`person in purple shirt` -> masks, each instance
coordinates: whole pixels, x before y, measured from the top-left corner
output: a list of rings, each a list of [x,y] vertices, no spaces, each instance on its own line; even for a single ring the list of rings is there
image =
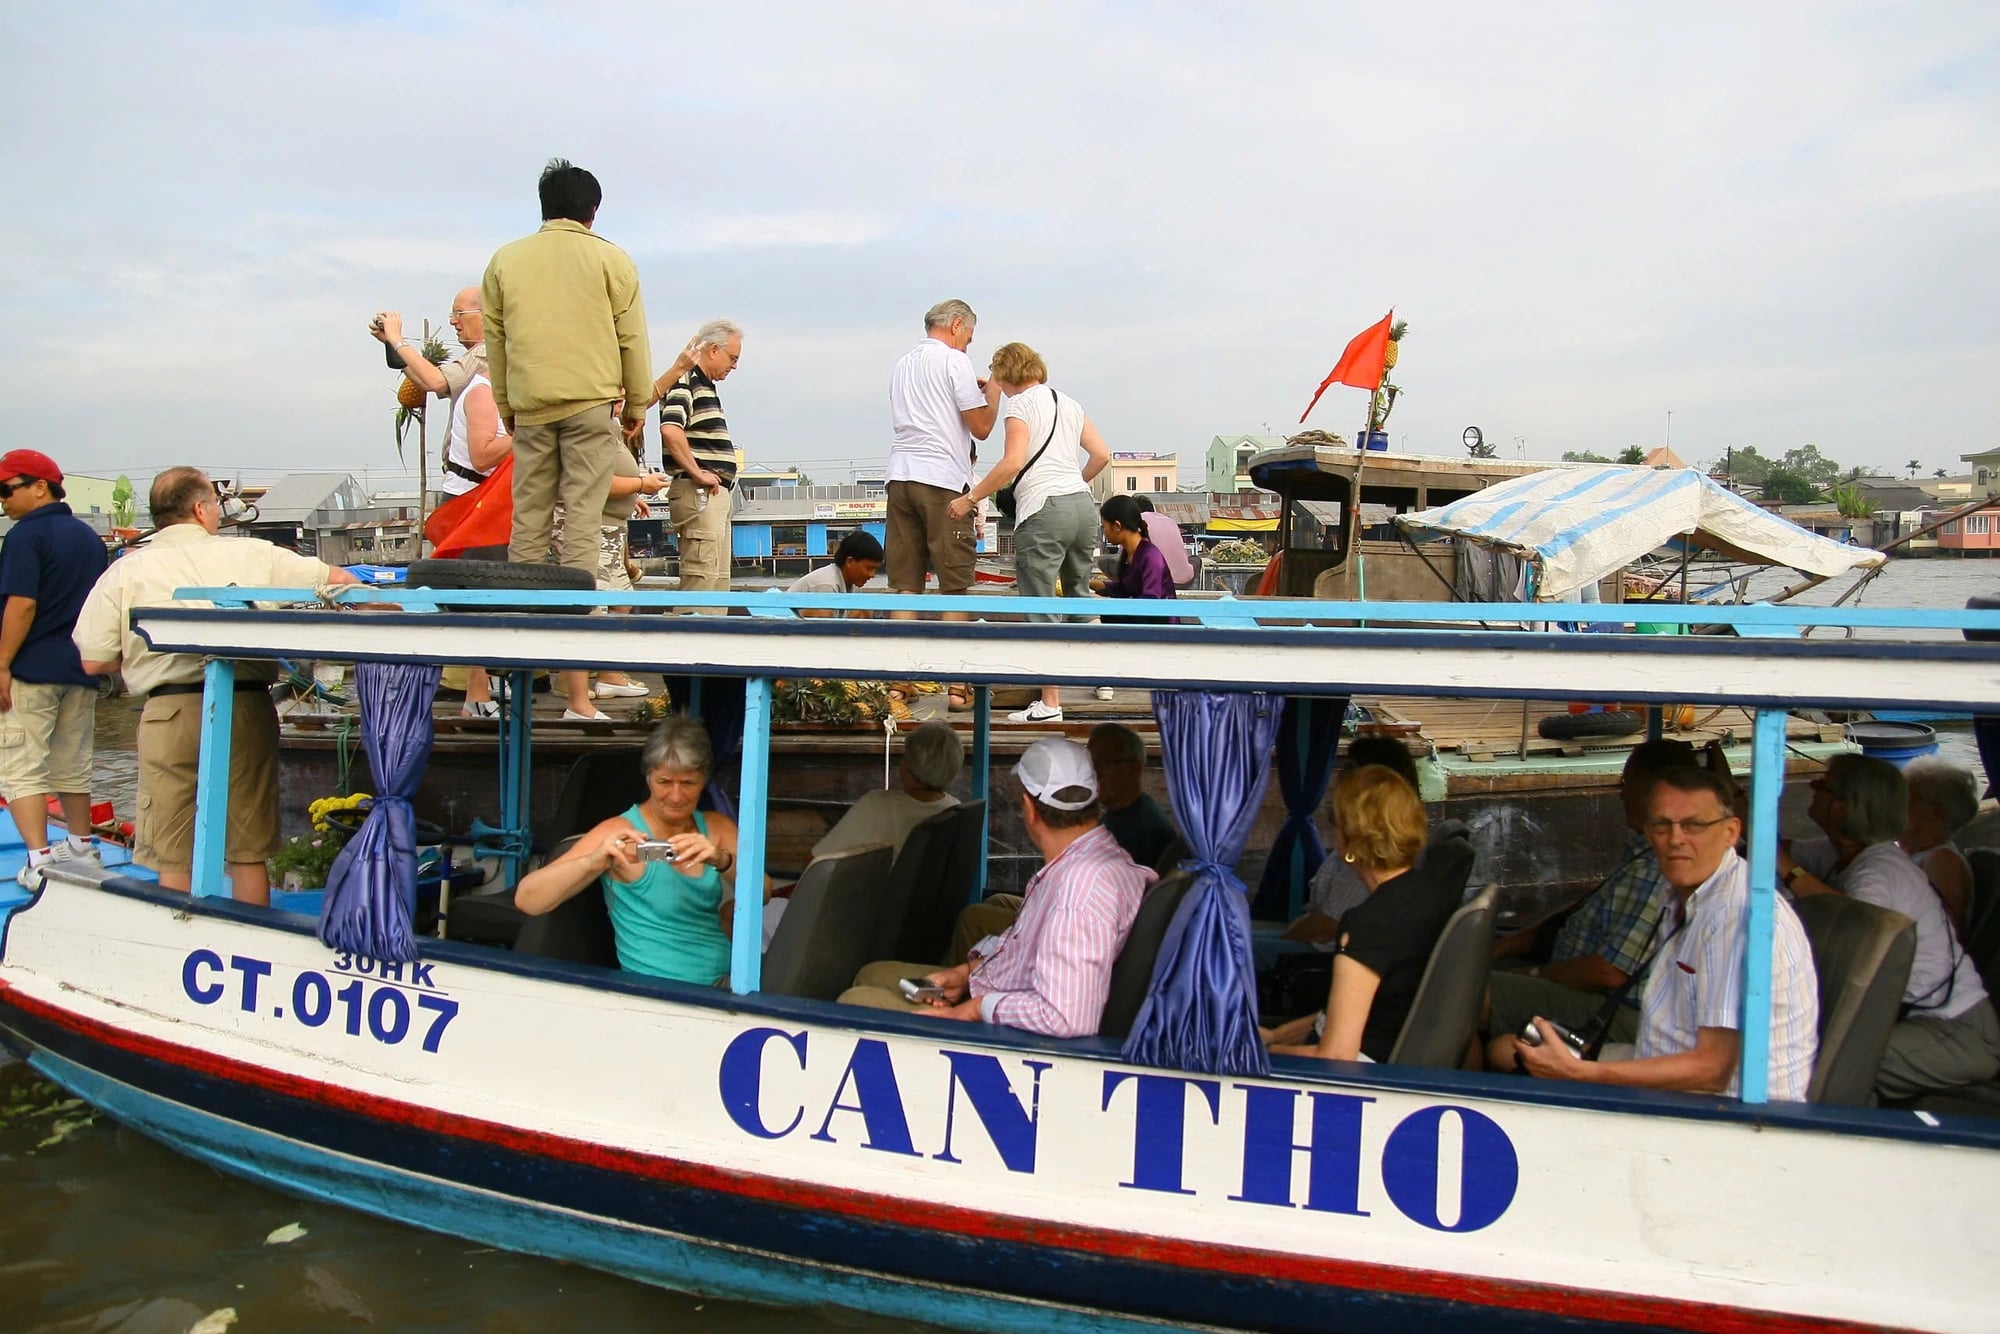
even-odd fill
[[[1106,597],[1172,599],[1176,597],[1175,586],[1164,555],[1148,536],[1143,513],[1132,496],[1120,494],[1112,497],[1100,507],[1101,526],[1106,540],[1122,549],[1116,575],[1100,584],[1093,580],[1093,590]],[[1120,618],[1122,623],[1168,623],[1169,617],[1146,619]]]

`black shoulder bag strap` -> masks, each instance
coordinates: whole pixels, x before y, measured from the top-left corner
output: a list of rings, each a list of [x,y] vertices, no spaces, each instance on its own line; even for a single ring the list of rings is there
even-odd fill
[[[1052,405],[1052,420],[1048,435],[1042,445],[1018,473],[1010,485],[1017,486],[1044,454],[1051,444],[1059,423],[1060,411],[1060,398],[1052,386],[1044,386],[1050,388]]]
[[[1670,943],[1687,925],[1688,917],[1684,914],[1682,919],[1627,977],[1625,982],[1608,994],[1605,1001],[1587,1024],[1576,1035],[1584,1041],[1583,1059],[1595,1061],[1606,1043],[1610,1027],[1621,1006],[1633,987],[1649,975],[1651,968]]]

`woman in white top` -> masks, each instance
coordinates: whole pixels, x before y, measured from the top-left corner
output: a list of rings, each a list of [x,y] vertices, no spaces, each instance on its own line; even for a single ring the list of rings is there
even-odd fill
[[[1079,404],[1046,384],[1048,372],[1043,359],[1024,343],[1002,345],[993,355],[989,373],[1005,396],[1000,411],[1005,431],[1003,457],[966,494],[952,501],[948,510],[954,520],[971,515],[985,498],[1013,483],[1016,507],[1014,525],[1015,574],[1018,594],[1027,597],[1055,597],[1059,580],[1063,597],[1088,597],[1089,576],[1101,533],[1096,505],[1088,484],[1111,460],[1107,446]],[[1059,686],[1045,685],[1038,702],[1007,716],[1013,722],[1059,722],[1062,718]],[[1029,620],[1056,621],[1055,615],[1031,614]]]
[[[1973,875],[1968,860],[1951,839],[1978,814],[1979,792],[1977,780],[1970,770],[1933,756],[1912,761],[1903,771],[1908,790],[1906,826],[1898,842],[1906,854],[1919,865],[1938,894],[1961,940],[1964,936]]]
[[[501,426],[488,377],[482,373],[473,376],[453,404],[445,451],[445,475],[441,488],[445,495],[455,496],[470,491],[482,482],[511,450],[512,439]]]

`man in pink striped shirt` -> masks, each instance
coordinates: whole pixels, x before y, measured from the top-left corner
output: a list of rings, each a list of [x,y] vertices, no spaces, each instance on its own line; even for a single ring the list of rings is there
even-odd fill
[[[1029,747],[1014,770],[1020,781],[1023,825],[1045,864],[1027,883],[1020,915],[1009,929],[975,944],[966,964],[940,970],[919,964],[883,962],[865,966],[840,1001],[882,1008],[907,1009],[948,1018],[993,1023],[1051,1036],[1071,1037],[1095,1035],[1109,989],[1111,969],[1155,872],[1135,864],[1101,824],[1096,778],[1086,747],[1065,739],[1048,739]],[[929,984],[927,990],[913,998],[904,982]]]

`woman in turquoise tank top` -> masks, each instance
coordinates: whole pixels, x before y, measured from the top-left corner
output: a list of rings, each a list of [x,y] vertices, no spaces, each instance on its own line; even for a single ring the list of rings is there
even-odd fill
[[[640,760],[648,786],[647,797],[620,815],[604,821],[577,840],[567,853],[525,877],[516,891],[516,905],[531,915],[544,914],[594,883],[602,886],[622,969],[674,980],[709,985],[726,982],[730,964],[730,923],[738,829],[728,817],[695,809],[713,766],[711,744],[700,723],[680,715],[662,723],[649,738]]]

